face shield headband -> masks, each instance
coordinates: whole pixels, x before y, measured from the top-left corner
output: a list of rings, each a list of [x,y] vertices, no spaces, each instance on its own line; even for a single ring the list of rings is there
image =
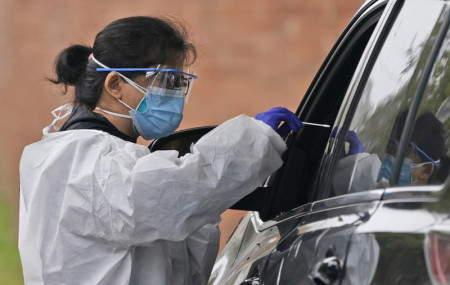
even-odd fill
[[[148,68],[110,68],[100,62],[93,56],[89,57],[97,64],[102,67],[95,69],[99,72],[110,72],[115,71],[128,83],[133,86],[145,95],[148,91],[150,87],[157,87],[169,90],[182,90],[184,94],[184,99],[187,104],[191,92],[194,80],[198,78],[191,70],[184,71],[167,67],[167,66],[160,64],[156,65],[156,67]],[[122,72],[145,72],[146,79],[150,79],[150,83],[146,88],[136,83],[121,73]]]
[[[415,164],[417,165],[421,165],[429,163],[431,163],[436,167],[438,167],[440,162],[440,160],[435,160],[432,158],[424,151],[418,146],[415,144],[411,142],[409,142],[409,144],[412,148],[412,149],[416,151],[421,155],[428,161],[420,164]],[[397,140],[393,138],[388,139],[396,146],[399,144]]]

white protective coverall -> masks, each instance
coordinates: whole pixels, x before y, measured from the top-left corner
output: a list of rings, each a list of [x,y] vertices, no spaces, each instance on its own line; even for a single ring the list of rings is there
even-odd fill
[[[375,189],[380,186],[377,183],[378,174],[380,169],[381,163],[377,155],[364,152],[347,156],[339,160],[333,180],[333,189],[336,195],[342,195]]]
[[[192,153],[178,159],[176,151],[159,151],[150,154],[147,147],[125,141],[101,131],[93,130],[74,130],[46,134],[42,140],[26,147],[20,162],[20,214],[19,247],[26,284],[205,284],[213,266],[219,243],[219,231],[217,226],[222,212],[255,189],[282,164],[281,155],[287,147],[280,136],[263,122],[241,115],[222,124],[199,140],[192,148]]]

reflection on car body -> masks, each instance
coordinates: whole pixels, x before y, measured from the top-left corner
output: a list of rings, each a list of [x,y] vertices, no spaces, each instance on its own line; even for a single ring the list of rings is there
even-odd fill
[[[216,262],[209,284],[450,284],[450,182],[448,178],[450,117],[449,113],[450,67],[448,63],[450,54],[450,4],[444,1],[432,0],[372,0],[363,4],[332,49],[300,104],[297,113],[303,121],[330,124],[331,128],[304,127],[298,134],[291,133],[285,139],[289,147],[285,154],[283,167],[269,177],[264,185],[242,200],[239,209],[251,211],[240,222]],[[434,123],[427,122],[423,137],[419,138],[417,130],[424,116],[433,116]],[[359,146],[355,147],[349,138],[354,132]]]

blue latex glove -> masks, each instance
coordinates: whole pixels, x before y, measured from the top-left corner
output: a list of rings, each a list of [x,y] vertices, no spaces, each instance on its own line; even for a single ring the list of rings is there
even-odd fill
[[[354,131],[349,131],[347,134],[346,141],[349,142],[349,148],[348,155],[359,154],[357,153],[362,153],[365,151],[365,147],[364,146],[359,139],[357,135]]]
[[[362,153],[366,150],[364,146],[358,137],[356,133],[356,132],[350,130],[347,134],[345,141],[349,143],[349,150],[347,154],[345,155],[351,155],[355,154]],[[331,137],[334,138],[339,137],[341,133],[338,127],[334,128],[331,134]]]
[[[257,114],[254,118],[262,121],[268,125],[281,136],[285,136],[291,131],[298,131],[303,125],[296,115],[294,113],[283,107],[275,107],[265,112]],[[283,122],[284,122],[280,127],[278,126]]]

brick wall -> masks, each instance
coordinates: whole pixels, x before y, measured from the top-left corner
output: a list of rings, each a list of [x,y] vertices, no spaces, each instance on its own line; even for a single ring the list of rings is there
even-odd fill
[[[199,76],[185,110],[185,118],[180,129],[203,125],[218,124],[229,118],[242,113],[252,115],[272,107],[281,105],[295,110],[310,82],[334,42],[358,7],[362,4],[362,0],[261,0],[257,1],[213,0],[169,1],[164,0],[106,1],[71,1],[49,0],[36,1],[14,0],[0,0],[0,97],[0,131],[2,138],[0,148],[0,191],[18,207],[18,164],[23,147],[41,138],[41,129],[53,119],[49,112],[71,98],[59,96],[59,90],[44,80],[44,76],[51,76],[52,65],[57,52],[72,43],[91,44],[95,34],[107,24],[117,18],[134,15],[170,15],[182,19],[189,25],[192,37],[198,48],[200,57],[192,67]],[[240,215],[225,213],[222,227],[224,231],[222,246]]]

